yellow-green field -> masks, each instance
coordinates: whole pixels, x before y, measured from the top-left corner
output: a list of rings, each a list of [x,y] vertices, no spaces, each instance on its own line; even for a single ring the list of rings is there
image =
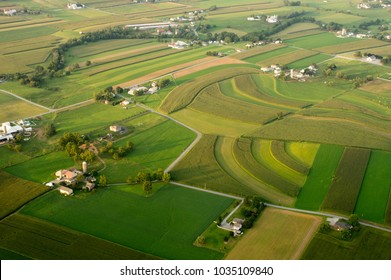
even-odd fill
[[[299,259],[307,246],[316,232],[322,220],[318,217],[281,210],[267,207],[262,213],[252,229],[248,230],[226,257],[229,260],[282,260]]]

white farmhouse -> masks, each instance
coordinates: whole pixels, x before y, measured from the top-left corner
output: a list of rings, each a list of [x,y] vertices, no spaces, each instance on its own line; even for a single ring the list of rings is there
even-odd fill
[[[278,16],[276,15],[272,15],[274,16],[267,16],[266,20],[267,22],[272,24],[273,23],[277,23],[278,21]]]

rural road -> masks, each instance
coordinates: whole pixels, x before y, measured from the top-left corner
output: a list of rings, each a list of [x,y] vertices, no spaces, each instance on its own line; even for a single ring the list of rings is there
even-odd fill
[[[145,105],[138,103],[135,105],[149,111],[162,116],[169,119],[190,130],[196,133],[197,136],[195,140],[182,152],[180,156],[171,163],[165,170],[166,173],[170,172],[177,163],[185,157],[188,152],[197,144],[202,137],[202,133],[187,125],[167,115],[161,113]]]
[[[20,96],[8,91],[0,89],[1,92],[8,94],[14,97],[22,100],[33,105],[44,109],[49,111],[50,112],[54,111],[53,109],[46,107],[37,103],[31,101]]]

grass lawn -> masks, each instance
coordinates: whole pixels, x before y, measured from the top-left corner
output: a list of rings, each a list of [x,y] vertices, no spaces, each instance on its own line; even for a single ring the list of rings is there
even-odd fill
[[[391,233],[367,227],[363,227],[357,237],[351,241],[343,241],[329,235],[318,233],[311,242],[303,255],[302,259],[311,260],[391,260]]]
[[[391,152],[377,151],[373,150],[371,155],[358,199],[357,200],[354,212],[356,214],[362,219],[380,223],[384,223],[384,216],[387,205],[391,183]]]
[[[297,208],[309,210],[318,210],[326,195],[332,180],[332,177],[337,167],[343,152],[344,148],[340,146],[321,144],[319,148],[307,179],[301,191],[298,196],[295,206]]]
[[[235,260],[280,260],[299,259],[304,251],[321,222],[321,218],[267,207],[255,223],[253,227],[244,234],[232,250],[227,254],[226,259]]]
[[[51,192],[23,208],[23,213],[47,220],[79,231],[135,249],[142,252],[168,259],[221,259],[223,255],[217,252],[193,246],[194,241],[234,200],[198,191],[175,186],[167,185],[150,197],[146,197],[115,188],[100,189],[94,193],[82,193],[69,197],[62,196],[56,191]]]

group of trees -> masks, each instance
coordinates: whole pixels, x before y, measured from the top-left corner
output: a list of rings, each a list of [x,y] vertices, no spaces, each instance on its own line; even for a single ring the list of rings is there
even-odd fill
[[[248,229],[252,227],[255,221],[263,209],[264,205],[260,198],[256,197],[246,197],[244,201],[244,205],[242,209],[241,208],[241,213],[245,218],[245,220],[242,226],[244,229]]]
[[[285,6],[299,6],[301,5],[301,1],[293,1],[285,0],[283,1]]]
[[[99,148],[99,153],[103,154],[107,153],[111,155],[114,160],[117,160],[121,158],[126,156],[128,154],[133,150],[134,145],[131,141],[127,141],[125,145],[126,146],[121,146],[115,147],[113,144],[113,142],[107,142],[106,145]]]
[[[113,88],[111,86],[102,90],[97,93],[96,93],[94,97],[96,101],[103,102],[107,100],[107,101],[111,101],[115,98],[115,94],[113,92]]]
[[[78,133],[67,132],[58,140],[58,144],[62,150],[64,150],[67,154],[67,155],[71,157],[75,160],[81,160],[89,162],[91,162],[95,159],[96,155],[91,150],[87,149],[88,148],[83,148],[83,144],[87,144],[84,138]],[[84,147],[88,146],[84,145]]]
[[[224,31],[220,33],[213,33],[215,34],[209,33],[207,33],[206,36],[206,40],[209,41],[219,41],[217,42],[223,41],[226,43],[240,42],[240,38],[236,33]]]
[[[152,186],[153,182],[158,181],[169,182],[171,178],[170,173],[166,173],[163,169],[159,169],[155,171],[154,170],[151,174],[150,172],[146,172],[140,171],[133,179],[130,175],[127,179],[127,183],[130,184],[137,183],[142,184],[142,186],[143,190],[146,195],[150,194],[152,191]]]

